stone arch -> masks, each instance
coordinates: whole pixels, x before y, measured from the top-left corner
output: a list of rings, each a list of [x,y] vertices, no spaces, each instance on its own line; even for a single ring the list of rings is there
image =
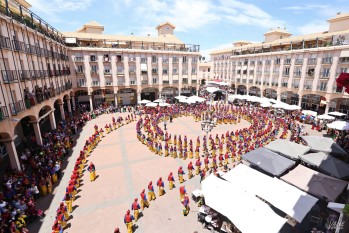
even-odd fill
[[[153,101],[158,98],[159,98],[159,89],[154,87],[146,87],[141,90],[141,100],[145,99],[148,100]]]
[[[121,88],[123,89],[119,89],[117,93],[118,106],[120,106],[135,105],[137,102],[137,90],[133,88]]]
[[[38,118],[34,115],[27,115],[23,117],[19,120],[19,121],[14,128],[13,134],[18,136],[15,140],[15,144],[20,146],[17,147],[20,149],[27,145],[34,145],[36,144],[35,137],[34,128],[32,122],[37,122]]]
[[[257,96],[260,97],[261,95],[261,89],[259,87],[255,86],[251,86],[249,89],[249,95],[253,96]]]
[[[263,92],[263,97],[274,99],[276,100],[277,98],[277,91],[272,88],[266,88]]]
[[[237,94],[246,95],[247,93],[247,89],[246,85],[238,85],[237,88]]]
[[[336,111],[344,113],[348,115],[349,113],[349,98],[333,98],[335,99],[331,99],[329,103],[329,112]]]
[[[302,96],[302,100],[301,107],[304,109],[316,111],[320,114],[321,114],[325,112],[326,104],[326,100],[325,96],[319,93],[317,94],[306,94]]]

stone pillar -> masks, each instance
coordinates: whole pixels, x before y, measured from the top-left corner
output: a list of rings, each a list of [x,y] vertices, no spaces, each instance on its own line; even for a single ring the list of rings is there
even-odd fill
[[[71,114],[72,112],[71,105],[71,101],[70,103],[71,99],[72,98],[68,98],[66,99],[68,108],[68,113]]]
[[[137,103],[136,104],[138,104],[138,102],[142,101],[141,100],[141,92],[139,91],[137,91]]]
[[[327,101],[326,102],[325,114],[328,114],[330,105],[330,103],[331,102]]]
[[[33,126],[36,140],[37,144],[38,145],[42,146],[43,144],[41,133],[39,123],[38,121],[33,121],[31,122],[30,122]]]
[[[298,106],[301,107],[302,99],[302,97],[300,95],[299,98]]]
[[[76,110],[75,100],[75,96],[73,96],[71,97],[72,101],[73,110]]]
[[[114,99],[115,105],[114,103],[115,107],[118,107],[118,103],[117,94],[114,94]]]
[[[4,143],[6,147],[6,150],[9,156],[11,167],[13,169],[17,169],[15,170],[21,171],[21,168],[17,152],[16,147],[14,141],[16,139],[17,135],[13,136],[15,137],[0,140],[0,142]]]
[[[89,97],[90,107],[90,111],[93,111],[93,105],[92,96],[90,93]]]
[[[277,94],[277,101],[281,101],[281,94]]]
[[[64,110],[63,103],[61,103],[59,104],[61,116],[62,120],[65,120],[65,114]]]
[[[56,128],[56,122],[54,114],[54,110],[52,110],[49,114],[49,118],[52,131],[53,130],[57,129]]]

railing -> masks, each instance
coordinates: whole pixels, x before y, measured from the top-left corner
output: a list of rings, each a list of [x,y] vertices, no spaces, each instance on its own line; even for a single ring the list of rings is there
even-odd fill
[[[288,65],[291,64],[291,59],[285,59],[284,62],[284,64]]]
[[[16,51],[25,51],[25,44],[23,42],[16,40],[12,40],[13,45],[13,49]]]
[[[289,72],[284,72],[283,71],[282,76],[287,77],[290,75]]]
[[[18,72],[20,81],[24,81],[29,80],[31,79],[31,75],[29,71],[30,70],[19,70]]]
[[[8,37],[0,36],[0,46],[1,48],[5,48],[10,49],[11,47],[10,39]]]
[[[113,83],[109,81],[105,81],[105,86],[113,86]]]
[[[7,107],[5,106],[0,106],[0,121],[1,121],[6,118],[9,117]]]
[[[300,77],[301,76],[301,72],[294,72],[293,76],[296,77]]]
[[[79,87],[86,87],[86,83],[84,82],[78,82],[77,85]]]
[[[163,80],[163,84],[169,84],[169,80]]]
[[[93,87],[100,86],[100,83],[98,82],[92,82],[91,84]]]
[[[75,57],[74,60],[76,62],[83,62],[84,61],[84,57]]]
[[[18,78],[17,74],[15,70],[5,70],[1,71],[4,83],[9,83],[18,82]]]
[[[19,101],[14,103],[10,103],[9,105],[11,113],[11,115],[16,115],[21,112],[25,110],[25,108],[24,104],[22,100]]]
[[[320,74],[320,78],[328,78],[330,75],[330,73],[328,72],[321,72]]]
[[[117,71],[117,75],[124,75],[124,71]]]
[[[332,64],[333,60],[333,58],[331,57],[326,57],[328,58],[323,58],[322,61],[323,64]]]
[[[104,71],[104,75],[111,75],[111,72],[109,71]]]
[[[292,84],[292,88],[298,89],[299,88],[299,84]]]
[[[162,62],[164,64],[168,64],[169,63],[169,59],[163,59]]]
[[[148,80],[141,80],[141,84],[144,85],[148,85]]]
[[[173,84],[179,84],[179,80],[173,80]]]
[[[84,71],[82,70],[76,70],[76,72],[75,70],[76,74],[84,74]]]
[[[327,89],[327,87],[322,86],[318,86],[317,89],[317,91],[326,91]]]
[[[303,59],[296,59],[295,62],[296,66],[297,65],[303,64]]]
[[[197,84],[197,80],[195,79],[194,81],[192,78],[191,83],[193,84]]]
[[[312,85],[305,85],[304,88],[306,90],[312,90]]]
[[[137,73],[134,71],[129,71],[129,74],[134,75]]]
[[[182,80],[182,84],[188,84],[188,79],[187,78],[183,78]]]

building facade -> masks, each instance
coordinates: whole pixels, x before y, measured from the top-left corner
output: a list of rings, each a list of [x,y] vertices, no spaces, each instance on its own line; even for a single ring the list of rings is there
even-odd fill
[[[24,0],[0,0],[0,69],[1,73],[0,88],[0,161],[7,160],[12,168],[21,169],[17,152],[31,143],[43,145],[43,134],[49,130],[56,128],[56,122],[64,119],[66,113],[71,113],[74,108],[84,105],[91,110],[100,105],[132,105],[143,99],[154,100],[158,98],[168,99],[179,94],[188,95],[195,94],[199,84],[198,79],[199,45],[189,45],[184,43],[174,35],[175,26],[168,22],[158,25],[156,29],[158,34],[154,36],[120,36],[103,34],[104,27],[94,21],[86,24],[75,32],[61,33],[34,13],[29,10],[30,4]]]
[[[70,67],[74,70],[71,75],[77,104],[86,104],[91,109],[104,103],[116,105],[133,105],[142,99],[147,99],[152,101],[159,98],[171,98],[177,95],[191,95],[196,93],[198,82],[198,70],[199,46],[185,44],[181,41],[173,34],[175,26],[168,22],[161,24],[156,27],[158,34],[157,36],[123,36],[103,34],[104,27],[96,22],[91,22],[86,24],[76,32],[64,32],[69,48]]]
[[[297,36],[293,36],[284,29],[279,28],[273,29],[264,34],[266,40],[261,43],[251,43],[247,41],[238,41],[233,43],[234,47],[212,52],[211,59],[213,63],[211,79],[219,79],[225,81],[231,82],[237,94],[245,94],[269,97],[291,104],[297,104],[306,109],[318,110],[319,112],[338,111],[349,113],[349,95],[344,92],[344,90],[336,86],[336,79],[340,73],[349,73],[349,14],[338,13],[334,18],[328,20],[329,24],[328,31],[313,34]]]

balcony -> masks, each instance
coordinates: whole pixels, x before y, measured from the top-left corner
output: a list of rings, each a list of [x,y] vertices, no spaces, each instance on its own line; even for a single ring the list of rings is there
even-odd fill
[[[24,53],[25,49],[25,44],[23,42],[16,40],[12,40],[13,46],[14,51],[19,51],[17,52],[23,51]]]
[[[287,77],[290,75],[289,72],[285,72],[285,70],[282,74],[282,76]]]
[[[188,84],[188,79],[187,78],[183,78],[182,80],[182,84]]]
[[[152,74],[158,74],[158,70],[152,70]]]
[[[284,65],[290,65],[291,63],[291,59],[284,59]]]
[[[12,48],[11,47],[10,39],[8,37],[0,36],[0,48],[8,49]]]
[[[29,71],[30,70],[19,70],[18,72],[20,81],[32,80],[31,79],[31,75]]]
[[[152,60],[152,64],[157,64],[158,62],[158,60],[156,59],[154,60]]]
[[[131,75],[135,75],[137,73],[134,71],[129,71],[130,76]]]
[[[74,60],[76,62],[83,62],[84,61],[84,57],[75,57]]]
[[[193,84],[197,84],[197,80],[196,79],[192,79],[191,82]]]
[[[163,80],[163,84],[169,84],[169,80]]]
[[[148,85],[148,80],[141,80],[141,84],[144,85]]]
[[[117,73],[117,75],[124,75],[124,71],[122,70],[118,70]]]
[[[83,75],[84,73],[84,71],[82,70],[77,70],[75,71],[77,75]]]
[[[5,106],[0,106],[0,121],[1,121],[6,118],[9,117],[7,107]]]
[[[299,84],[292,84],[292,88],[297,89],[299,89]]]
[[[330,72],[321,72],[320,74],[320,78],[329,78],[330,76]]]
[[[323,91],[323,92],[327,91],[327,87],[325,86],[318,86],[317,89],[317,91]]]
[[[164,64],[168,64],[169,63],[169,59],[163,59],[162,62]]]
[[[295,62],[296,65],[302,65],[303,63],[303,59],[296,59]]]
[[[91,83],[92,87],[99,87],[100,86],[100,82],[98,81],[94,81]]]
[[[112,75],[111,72],[112,71],[104,71],[104,75],[108,76]]]
[[[86,87],[86,83],[84,82],[78,82],[77,85],[79,87]]]
[[[123,81],[118,81],[117,84],[119,86],[125,86],[125,82]]]
[[[179,80],[173,80],[173,84],[179,84]]]
[[[172,62],[174,64],[178,64],[180,62],[177,60],[173,59]]]
[[[322,60],[322,64],[332,64],[333,60],[333,58],[331,57],[326,57],[328,58],[323,58]]]
[[[12,83],[18,82],[18,78],[17,74],[15,70],[5,70],[1,71],[3,79],[3,82],[7,84]]]
[[[315,58],[309,58],[307,63],[309,64],[307,65],[316,65],[317,61],[317,59]]]
[[[113,82],[109,81],[105,81],[105,86],[113,86]]]
[[[11,115],[17,115],[21,112],[25,110],[25,108],[24,104],[22,100],[19,101],[14,103],[10,103],[9,105],[11,113]]]
[[[288,87],[288,83],[283,82],[282,84],[281,82],[281,87],[286,87],[287,88]]]
[[[312,90],[312,85],[304,85],[304,90]]]
[[[294,72],[293,76],[295,77],[299,77],[297,78],[301,77],[302,73],[300,72]]]

